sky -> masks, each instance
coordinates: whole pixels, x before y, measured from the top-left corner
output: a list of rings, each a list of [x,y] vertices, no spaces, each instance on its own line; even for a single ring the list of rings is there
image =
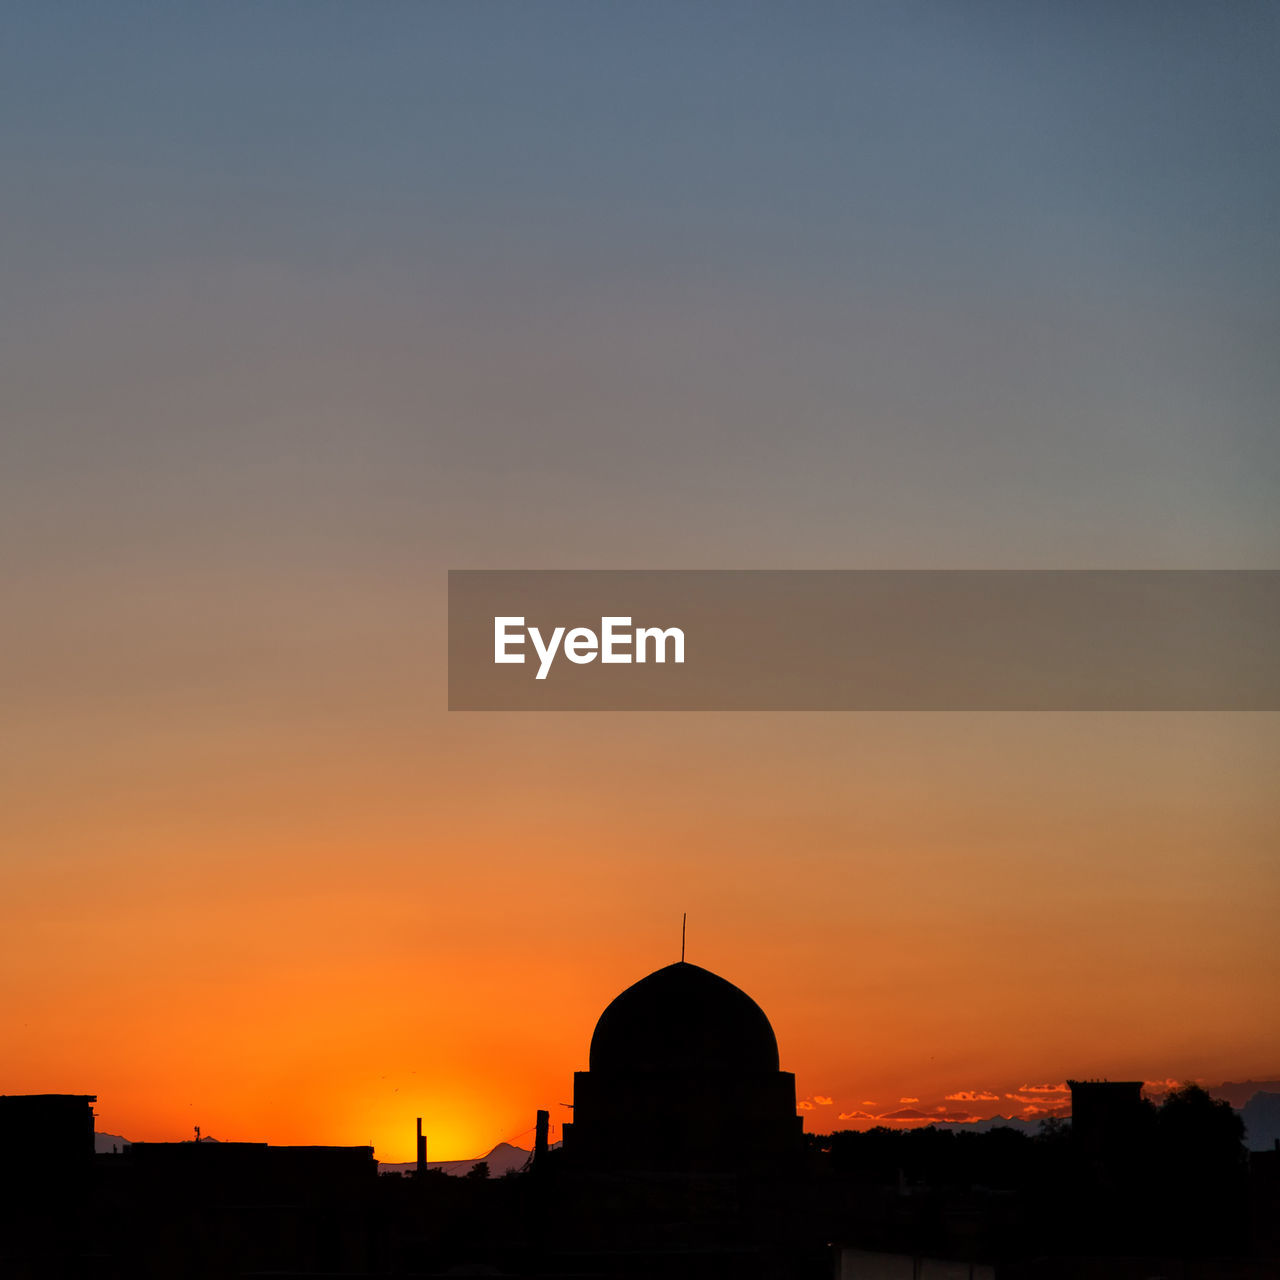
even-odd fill
[[[1280,1074],[1280,1007],[1274,973],[1280,727],[1275,714],[450,714],[444,709],[447,568],[1271,568],[1280,552],[1278,13],[1270,4],[767,4],[17,3],[0,42],[0,567],[7,606],[0,636],[0,1092],[96,1092],[100,1129],[142,1140],[190,1136],[376,1145],[382,1159],[410,1159],[418,1114],[439,1160],[480,1154],[568,1100],[598,1013],[620,989],[678,955],[680,913],[690,913],[689,958],[740,984],[769,1013],[813,1130],[917,1101],[1023,1109],[1065,1077],[1232,1080]]]

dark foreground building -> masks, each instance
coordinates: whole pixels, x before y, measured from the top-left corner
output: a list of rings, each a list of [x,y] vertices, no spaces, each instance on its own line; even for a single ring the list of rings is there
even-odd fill
[[[0,1177],[22,1181],[36,1180],[54,1171],[84,1174],[91,1165],[94,1153],[94,1095],[40,1094],[36,1095],[0,1095]]]
[[[794,1167],[803,1150],[802,1120],[797,1114],[794,1074],[781,1071],[777,1038],[763,1010],[744,991],[702,967],[680,961],[655,972],[623,991],[602,1013],[591,1040],[588,1071],[575,1073],[573,1123],[564,1129],[565,1157],[578,1168],[657,1172],[742,1174]]]
[[[804,1140],[793,1074],[781,1070],[777,1040],[767,1016],[753,999],[733,984],[699,966],[682,962],[658,970],[621,992],[601,1014],[590,1043],[588,1071],[575,1074],[573,1123],[565,1126],[563,1148],[546,1161],[562,1226],[557,1249],[547,1251],[545,1262],[569,1274],[577,1266],[599,1275],[787,1277],[828,1274],[824,1250],[807,1229],[803,1192]]]

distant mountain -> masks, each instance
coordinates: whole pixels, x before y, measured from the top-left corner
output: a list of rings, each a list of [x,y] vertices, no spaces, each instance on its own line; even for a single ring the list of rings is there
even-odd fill
[[[522,1169],[531,1155],[530,1151],[502,1141],[486,1155],[463,1160],[440,1162],[428,1162],[427,1169],[439,1170],[451,1176],[465,1176],[480,1161],[487,1163],[492,1177],[500,1177],[509,1171]],[[401,1173],[416,1170],[416,1162],[411,1161],[402,1163],[379,1163],[379,1173]]]
[[[1207,1090],[1213,1097],[1226,1100],[1237,1110],[1244,1108],[1255,1094],[1262,1092],[1280,1092],[1280,1080],[1248,1080],[1241,1082],[1225,1082],[1217,1086],[1209,1086]]]
[[[1253,1095],[1239,1112],[1246,1126],[1246,1145],[1251,1151],[1270,1150],[1280,1141],[1280,1092],[1259,1091]]]

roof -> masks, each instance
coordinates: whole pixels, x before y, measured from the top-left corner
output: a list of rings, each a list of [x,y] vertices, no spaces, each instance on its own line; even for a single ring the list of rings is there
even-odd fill
[[[680,962],[655,971],[621,993],[605,1009],[596,1026],[590,1046],[590,1071],[603,1073],[663,1071],[737,1073],[779,1071],[779,1054],[775,1034],[764,1012],[754,1000],[735,985],[697,965]]]

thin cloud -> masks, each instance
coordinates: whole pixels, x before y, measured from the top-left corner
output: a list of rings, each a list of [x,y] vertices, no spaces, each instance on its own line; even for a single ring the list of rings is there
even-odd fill
[[[1000,1100],[1000,1095],[992,1093],[969,1090],[962,1090],[956,1093],[946,1095],[946,1101],[981,1102]]]
[[[814,1105],[812,1101],[805,1099],[807,1100],[802,1100],[797,1103],[797,1109],[801,1111],[810,1111],[814,1110]]]
[[[833,1100],[831,1097],[822,1095],[814,1095],[813,1098],[814,1103],[820,1106],[829,1106],[833,1105]]]
[[[882,1124],[920,1125],[935,1124],[971,1124],[983,1118],[979,1115],[964,1109],[955,1109],[939,1106],[929,1113],[916,1108],[904,1108],[875,1117]]]
[[[1069,1086],[1063,1082],[1058,1084],[1022,1085],[1019,1089],[1019,1093],[1042,1094],[1050,1094],[1054,1093],[1065,1094],[1069,1093]]]
[[[920,1102],[919,1098],[915,1097],[900,1097],[899,1102],[902,1104],[915,1104]]]
[[[848,1112],[840,1112],[837,1118],[839,1120],[878,1120],[879,1117],[866,1111],[856,1110]]]

